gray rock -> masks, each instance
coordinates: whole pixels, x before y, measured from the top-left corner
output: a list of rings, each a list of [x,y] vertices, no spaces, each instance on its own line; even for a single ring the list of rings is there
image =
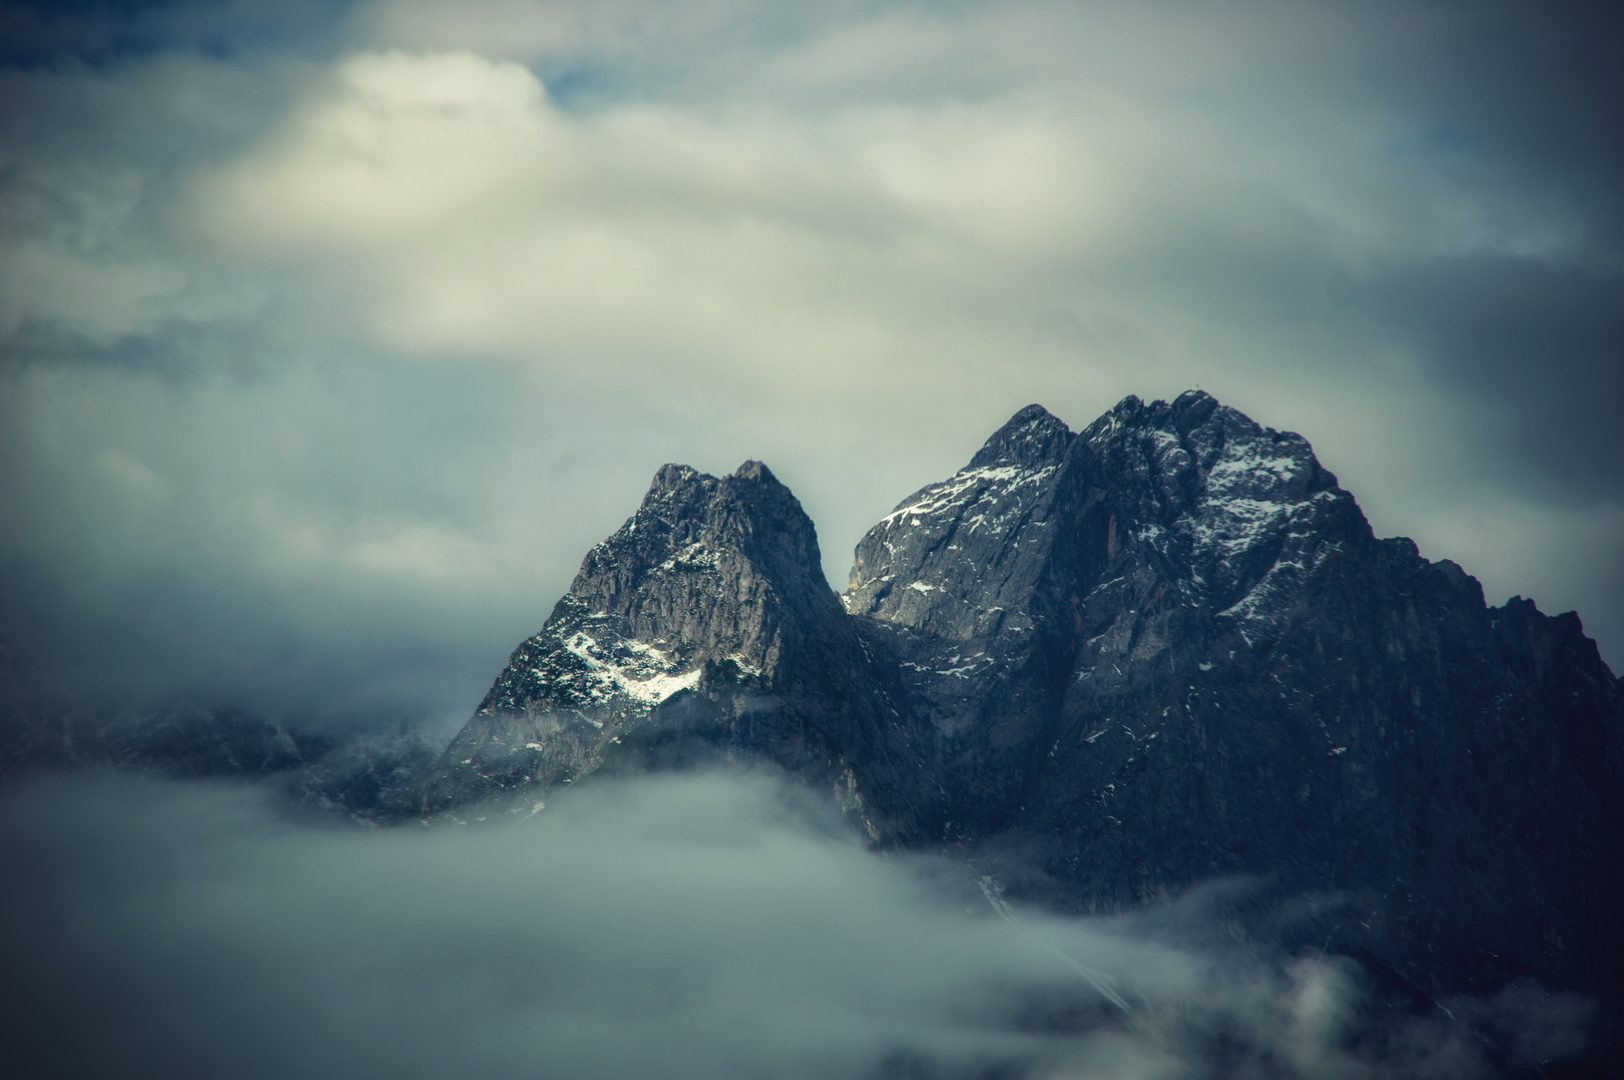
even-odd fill
[[[596,772],[675,767],[707,760],[766,761],[836,790],[855,818],[881,846],[944,849],[990,866],[1014,893],[1067,910],[1116,912],[1220,876],[1253,875],[1262,897],[1319,896],[1297,912],[1300,938],[1351,953],[1423,996],[1494,987],[1520,975],[1617,995],[1624,952],[1624,694],[1573,614],[1547,618],[1528,600],[1486,607],[1479,584],[1452,562],[1427,562],[1408,539],[1377,540],[1357,505],[1299,435],[1267,429],[1197,391],[1169,403],[1126,399],[1077,435],[1037,405],[1021,410],[955,476],[911,495],[859,542],[847,592],[837,599],[822,578],[814,529],[791,494],[756,462],[721,479],[666,465],[635,516],[593,552],[539,634],[523,644],[421,790],[421,812],[460,814],[475,803],[533,810],[560,786]]]
[[[1489,609],[1477,582],[1451,562],[1428,563],[1407,539],[1377,540],[1356,505],[1298,435],[1267,430],[1200,393],[1167,404],[1126,400],[1056,453],[1052,417],[1025,409],[957,477],[922,494],[864,538],[847,603],[855,614],[886,627],[898,658],[916,678],[919,715],[937,751],[927,767],[947,780],[942,836],[980,853],[999,852],[1030,895],[1073,910],[1116,911],[1224,874],[1267,875],[1276,893],[1332,889],[1344,899],[1313,933],[1435,995],[1533,973],[1560,985],[1597,985],[1614,980],[1624,943],[1613,915],[1623,898],[1624,699],[1574,614],[1548,619],[1525,600]],[[1001,488],[976,478],[992,469],[1006,477]]]
[[[718,479],[675,464],[662,467],[638,511],[619,531],[589,552],[572,586],[537,635],[520,645],[467,726],[453,740],[422,790],[422,813],[452,812],[475,802],[511,811],[540,809],[551,792],[592,773],[684,765],[703,760],[767,760],[839,789],[844,801],[873,830],[852,766],[881,785],[910,759],[899,725],[885,721],[890,699],[852,623],[823,576],[815,530],[794,496],[759,462],[748,462],[732,475]]]

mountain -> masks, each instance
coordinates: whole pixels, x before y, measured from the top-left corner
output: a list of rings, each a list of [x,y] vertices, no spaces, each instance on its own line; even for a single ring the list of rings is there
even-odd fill
[[[668,464],[630,521],[593,550],[539,634],[523,644],[418,792],[423,815],[536,810],[558,789],[592,775],[723,761],[769,761],[832,791],[878,846],[953,851],[991,869],[1015,894],[1068,911],[1117,912],[1220,877],[1251,876],[1268,897],[1314,897],[1297,930],[1424,997],[1492,989],[1521,976],[1616,997],[1624,960],[1624,692],[1572,613],[1549,618],[1520,597],[1490,608],[1477,581],[1450,561],[1428,562],[1407,538],[1377,539],[1357,505],[1299,435],[1265,428],[1199,391],[1166,403],[1127,398],[1078,434],[1037,405],[1019,411],[956,475],[907,497],[858,543],[847,592],[837,597],[824,580],[814,529],[792,494],[756,461],[721,479]]]
[[[560,600],[540,633],[520,645],[468,724],[451,742],[424,788],[421,808],[426,814],[455,808],[501,792],[513,808],[540,808],[550,791],[594,772],[634,770],[711,760],[764,758],[813,779],[840,785],[849,806],[861,808],[864,783],[877,782],[912,759],[885,672],[865,653],[863,639],[824,578],[814,527],[791,492],[758,462],[748,462],[730,477],[715,478],[675,464],[661,468],[639,510],[619,531],[589,552],[568,594]],[[901,787],[916,787],[922,776],[914,768]]]
[[[190,702],[117,706],[74,699],[53,687],[13,653],[0,636],[0,783],[24,774],[41,771],[121,771],[161,779],[269,782],[296,808],[376,826],[398,819],[438,756],[435,746],[417,729],[354,725],[344,730],[328,725],[291,723],[247,709]]]

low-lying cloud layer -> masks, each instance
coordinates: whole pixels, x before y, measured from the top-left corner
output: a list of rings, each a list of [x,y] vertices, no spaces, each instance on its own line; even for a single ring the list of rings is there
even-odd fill
[[[375,0],[358,4],[0,5],[0,384],[0,617],[14,647],[77,691],[125,699],[197,698],[319,718],[466,713],[514,643],[537,628],[587,548],[622,522],[663,461],[726,472],[748,457],[767,460],[819,522],[830,580],[843,581],[851,544],[903,495],[960,467],[987,433],[1031,400],[1080,427],[1126,394],[1168,397],[1196,384],[1267,424],[1305,433],[1385,535],[1404,533],[1483,578],[1491,602],[1522,592],[1552,611],[1577,608],[1611,660],[1624,642],[1624,448],[1611,405],[1624,390],[1624,165],[1612,19],[1559,4],[980,4],[914,5]]]
[[[586,785],[534,818],[481,827],[355,831],[292,826],[252,789],[88,779],[37,781],[0,797],[0,982],[8,1061],[31,1076],[521,1076],[569,1078],[892,1077],[1194,1077],[1244,1075],[1339,1077],[1486,1075],[1491,1056],[1521,1066],[1573,1052],[1583,1043],[1584,1003],[1520,986],[1492,1001],[1453,1001],[1424,1015],[1382,1013],[1358,968],[1341,958],[1273,955],[1264,946],[1214,945],[1224,935],[1196,898],[1130,921],[1076,921],[1018,912],[1001,920],[962,867],[940,860],[883,858],[864,849],[829,807],[764,775],[717,774]]]

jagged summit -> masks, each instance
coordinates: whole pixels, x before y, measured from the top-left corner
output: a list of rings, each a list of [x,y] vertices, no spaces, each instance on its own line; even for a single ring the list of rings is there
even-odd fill
[[[844,683],[863,676],[858,642],[824,576],[814,527],[793,495],[761,462],[751,460],[721,479],[675,463],[659,468],[639,509],[618,531],[588,552],[574,581],[539,633],[519,646],[466,727],[451,743],[424,789],[421,806],[432,813],[500,793],[527,806],[541,805],[550,789],[688,738],[697,729],[731,753],[773,753],[828,770],[840,756],[825,726],[849,727]],[[843,730],[847,745],[863,740]]]
[[[704,757],[768,761],[833,789],[877,844],[973,855],[1022,896],[1072,910],[1120,910],[1223,874],[1263,875],[1280,891],[1332,891],[1344,898],[1333,919],[1305,924],[1316,946],[1353,950],[1397,980],[1435,994],[1490,987],[1521,971],[1558,985],[1622,990],[1624,851],[1624,694],[1573,616],[1546,617],[1524,600],[1488,608],[1478,583],[1453,563],[1426,561],[1408,539],[1377,540],[1355,502],[1299,435],[1265,427],[1198,390],[1166,402],[1127,397],[1078,433],[1036,404],[1018,411],[957,473],[904,499],[858,542],[846,592],[837,599],[822,576],[815,530],[790,492],[756,461],[721,479],[670,464],[659,471],[636,515],[592,551],[539,635],[522,644],[425,788],[420,808],[432,814],[492,796],[526,808],[593,771],[672,767]]]
[[[1112,482],[1102,486],[1112,506],[1106,520],[1106,561],[1130,544],[1144,547],[1196,602],[1220,615],[1253,620],[1260,632],[1329,553],[1345,531],[1370,533],[1352,498],[1318,462],[1308,442],[1298,434],[1265,428],[1201,391],[1189,391],[1170,404],[1127,398],[1080,434],[1097,473]]]
[[[753,480],[768,482],[782,486],[764,463],[751,459],[744,462],[735,472],[733,476],[740,479]]]
[[[1040,405],[1032,404],[1021,409],[1004,425],[990,437],[969,463],[968,469],[1002,465],[1029,466],[1056,459],[1063,453],[1073,436],[1070,428]]]

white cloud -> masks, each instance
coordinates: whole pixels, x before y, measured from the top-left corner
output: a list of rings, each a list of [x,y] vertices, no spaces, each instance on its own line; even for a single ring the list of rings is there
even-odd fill
[[[245,247],[273,252],[352,246],[392,248],[396,244],[431,239],[524,191],[538,176],[536,155],[556,152],[557,122],[539,83],[519,64],[490,62],[467,52],[418,57],[395,53],[357,55],[343,61],[267,148],[237,164],[220,184],[204,194],[205,214],[216,236]]]
[[[586,114],[564,114],[524,68],[463,53],[415,55],[394,52],[350,57],[327,87],[256,151],[208,180],[199,195],[214,235],[225,245],[333,281],[377,346],[410,354],[489,359],[557,372],[597,366],[613,377],[640,374],[785,380],[802,392],[901,361],[895,382],[932,365],[906,362],[910,342],[935,338],[945,308],[988,304],[977,295],[998,266],[1021,277],[1077,237],[1081,220],[1104,212],[1090,207],[1088,171],[1077,137],[1051,118],[1007,102],[932,108],[887,107],[808,117],[765,105],[711,114],[638,104]]]

